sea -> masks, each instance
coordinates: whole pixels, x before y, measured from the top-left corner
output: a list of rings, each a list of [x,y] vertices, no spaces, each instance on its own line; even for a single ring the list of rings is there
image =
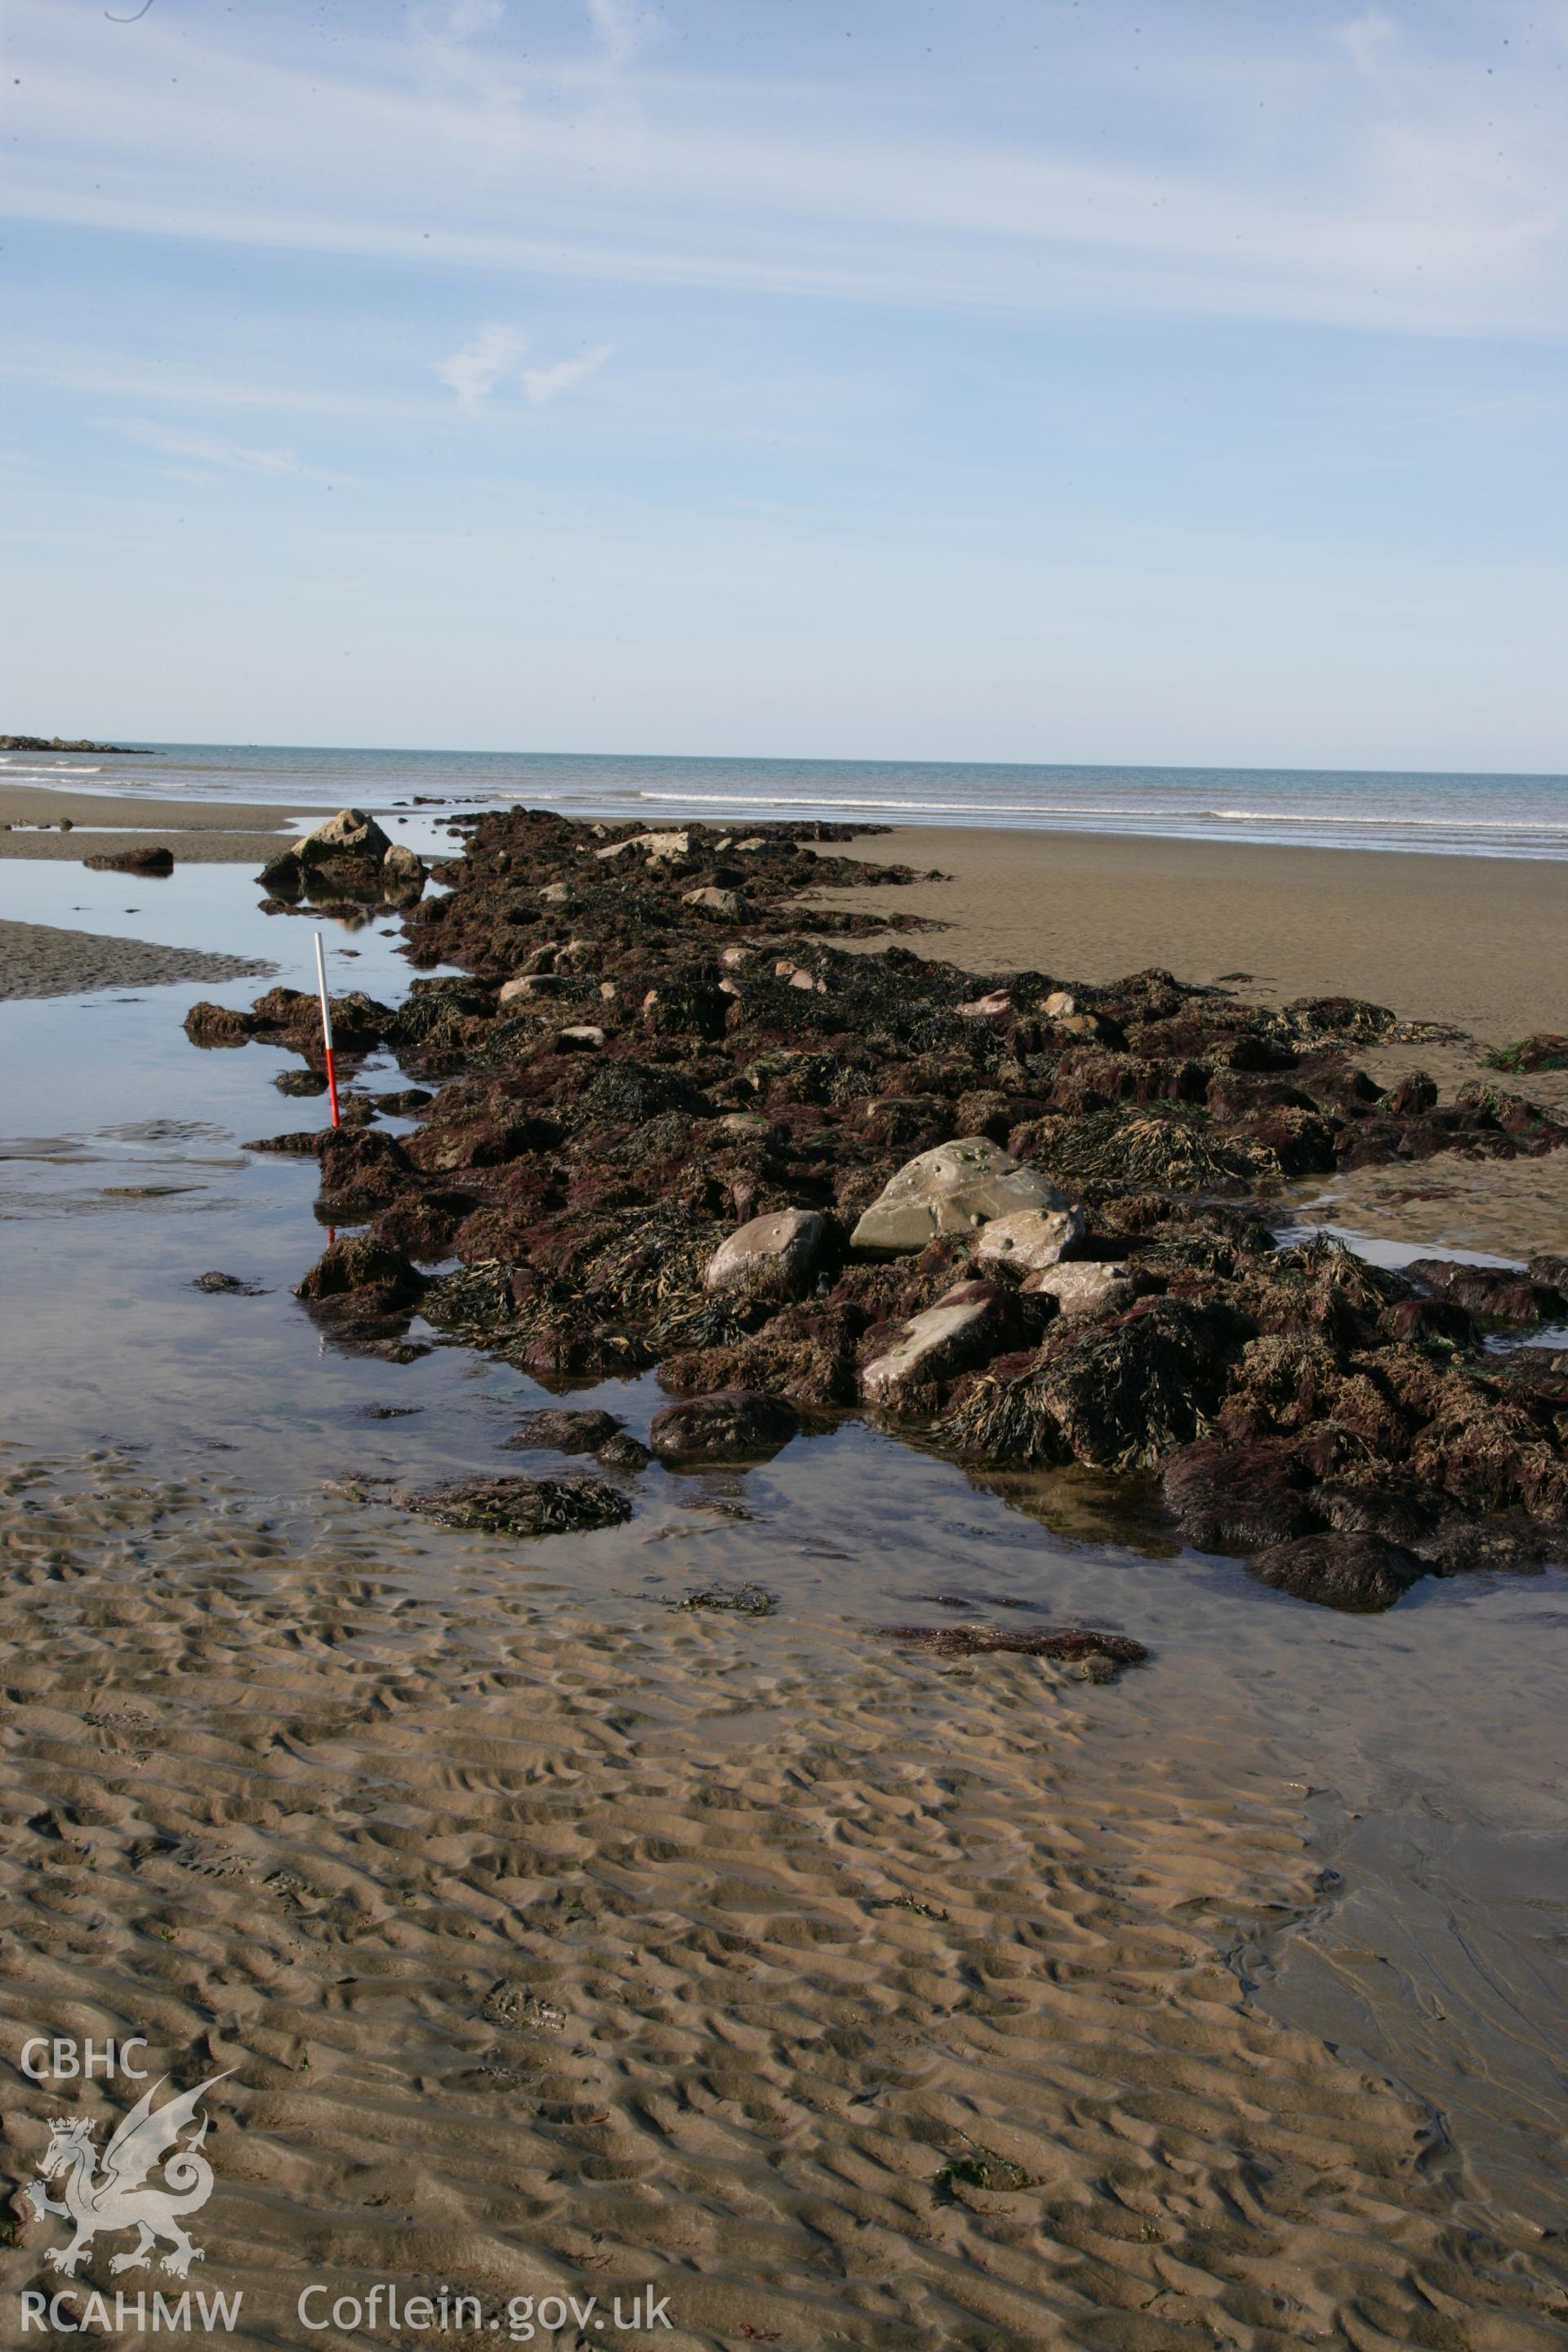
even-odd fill
[[[1530,859],[1568,858],[1568,775],[646,756],[156,743],[135,747],[138,755],[0,753],[0,782],[134,798],[268,803],[285,809],[369,803],[379,808],[431,800],[470,806],[524,804],[578,817],[710,820],[722,823],[809,818],[905,825],[970,826]]]

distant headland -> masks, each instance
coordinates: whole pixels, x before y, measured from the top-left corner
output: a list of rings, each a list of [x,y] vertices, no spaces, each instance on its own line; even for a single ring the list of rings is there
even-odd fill
[[[28,735],[0,735],[0,752],[32,752],[113,753],[118,755],[148,756],[142,747],[130,747],[85,740],[46,739]]]

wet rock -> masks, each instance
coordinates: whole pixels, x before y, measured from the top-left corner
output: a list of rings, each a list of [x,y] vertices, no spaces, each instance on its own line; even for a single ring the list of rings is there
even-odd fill
[[[1034,1274],[1073,1255],[1085,1237],[1086,1221],[1083,1209],[1071,1205],[1057,1209],[1026,1210],[990,1220],[982,1229],[974,1252],[977,1264],[995,1266],[1022,1276]]]
[[[633,1473],[645,1469],[654,1458],[649,1448],[625,1432],[618,1432],[595,1449],[595,1458],[605,1468]]]
[[[1424,1565],[1398,1548],[1370,1537],[1333,1533],[1309,1535],[1296,1540],[1268,1547],[1247,1562],[1248,1572],[1260,1581],[1294,1597],[1349,1612],[1377,1612],[1393,1606],[1426,1571]]]
[[[1558,1034],[1539,1033],[1527,1038],[1510,1043],[1488,1054],[1486,1057],[1489,1066],[1513,1074],[1568,1070],[1568,1037]]]
[[[975,1374],[961,1388],[936,1433],[966,1458],[1050,1465],[1078,1460],[1101,1468],[1151,1467],[1164,1454],[1193,1440],[1215,1410],[1250,1329],[1244,1318],[1224,1303],[1157,1297],[1144,1299],[1110,1324],[1076,1320],[1053,1323],[1041,1348],[1022,1364],[1006,1359]]]
[[[294,1294],[318,1319],[338,1325],[364,1327],[394,1318],[404,1326],[426,1287],[425,1279],[408,1259],[364,1235],[353,1235],[331,1243],[295,1287]],[[365,1329],[364,1336],[392,1336]]]
[[[1086,1628],[1024,1632],[984,1626],[907,1625],[877,1629],[882,1637],[937,1657],[960,1658],[995,1654],[1043,1657],[1065,1663],[1100,1661],[1111,1671],[1145,1663],[1149,1654],[1146,1646],[1128,1635]]]
[[[568,976],[551,970],[524,973],[507,982],[500,990],[498,1003],[503,1007],[515,1003],[560,994],[568,987]]]
[[[590,1531],[626,1523],[632,1517],[632,1505],[620,1488],[594,1478],[547,1479],[508,1476],[492,1478],[478,1477],[424,1491],[397,1490],[391,1498],[400,1507],[457,1528],[529,1538],[559,1533]]]
[[[703,1279],[709,1291],[731,1291],[749,1297],[783,1299],[799,1297],[810,1286],[822,1254],[826,1230],[822,1215],[814,1210],[790,1207],[750,1220],[722,1242],[710,1262]]]
[[[1439,1258],[1415,1261],[1407,1269],[1410,1278],[1439,1292],[1444,1302],[1461,1311],[1468,1326],[1469,1318],[1496,1329],[1529,1329],[1542,1322],[1555,1320],[1568,1311],[1568,1297],[1556,1284],[1535,1282],[1529,1271],[1468,1265]]]
[[[1325,1517],[1315,1496],[1314,1475],[1289,1440],[1273,1439],[1240,1444],[1205,1438],[1169,1454],[1161,1470],[1161,1490],[1186,1540],[1197,1549],[1213,1552],[1253,1552],[1325,1530]]]
[[[1400,1118],[1422,1117],[1435,1107],[1438,1098],[1438,1089],[1436,1082],[1426,1071],[1412,1071],[1383,1097],[1383,1107],[1393,1116]]]
[[[682,902],[702,912],[731,920],[742,919],[748,911],[748,903],[742,892],[737,889],[709,886],[698,888],[684,894]]]
[[[990,1220],[1032,1210],[1063,1211],[1070,1206],[1066,1197],[1033,1169],[1020,1166],[1005,1150],[984,1137],[972,1137],[947,1143],[921,1154],[900,1169],[860,1217],[851,1236],[853,1248],[894,1253],[921,1250],[935,1234],[973,1231]]]
[[[290,1097],[316,1097],[327,1092],[328,1083],[324,1074],[310,1068],[285,1069],[274,1077],[273,1083],[278,1091]]]
[[[863,1365],[858,1381],[862,1400],[894,1411],[927,1409],[936,1402],[942,1386],[952,1377],[1000,1353],[1010,1330],[1009,1300],[998,1286],[977,1281],[961,1285],[900,1327],[889,1346]]]
[[[265,1295],[259,1286],[244,1279],[221,1271],[207,1271],[195,1278],[192,1286],[207,1293],[247,1297]]]
[[[84,866],[94,870],[118,872],[148,878],[162,878],[172,875],[174,868],[174,852],[163,846],[147,846],[119,852],[89,856],[82,861]]]
[[[243,1150],[304,1158],[319,1158],[324,1141],[334,1130],[324,1129],[286,1131],[271,1137],[247,1139],[239,1146]]]
[[[318,1152],[321,1173],[321,1212],[326,1218],[364,1215],[398,1199],[410,1183],[413,1171],[407,1153],[398,1139],[383,1131],[368,1129],[329,1129],[321,1135]]]
[[[251,1033],[248,1020],[243,1013],[204,999],[191,1007],[183,1024],[185,1034],[192,1044],[204,1048],[241,1046],[247,1043]]]
[[[667,1406],[655,1414],[648,1437],[653,1452],[664,1461],[763,1459],[771,1456],[797,1434],[801,1424],[795,1410],[781,1397],[742,1388],[730,1388]]]
[[[512,1436],[504,1442],[510,1450],[549,1449],[568,1454],[591,1453],[609,1443],[620,1431],[619,1418],[605,1411],[590,1408],[545,1408],[527,1415]]]
[[[1368,1042],[1386,1036],[1396,1027],[1396,1015],[1388,1008],[1345,995],[1297,999],[1284,1008],[1286,1019],[1300,1034],[1314,1039],[1325,1036],[1350,1038],[1359,1042]]]
[[[715,1611],[763,1618],[775,1612],[777,1598],[754,1583],[743,1583],[739,1585],[705,1587],[687,1594],[672,1605],[681,1611]]]
[[[292,844],[265,866],[258,878],[265,887],[285,902],[322,892],[382,899],[384,862],[393,843],[374,817],[362,811],[345,808]]]
[[[1048,1265],[1029,1275],[1022,1286],[1026,1295],[1055,1298],[1058,1315],[1064,1318],[1102,1317],[1119,1313],[1131,1306],[1137,1293],[1137,1285],[1130,1267],[1118,1262],[1086,1262]]]
[[[426,878],[424,862],[412,849],[402,844],[392,841],[384,854],[381,867],[382,890],[387,904],[397,907],[407,907],[416,902],[423,894]]]

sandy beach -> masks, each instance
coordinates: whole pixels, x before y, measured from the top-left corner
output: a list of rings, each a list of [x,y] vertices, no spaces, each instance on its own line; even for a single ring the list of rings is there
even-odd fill
[[[216,805],[189,801],[160,801],[0,782],[0,856],[77,860],[89,855],[113,855],[157,845],[169,846],[178,862],[262,864],[277,853],[280,835],[286,834],[288,811],[261,805]],[[60,831],[61,819],[68,821],[69,830]]]
[[[900,908],[951,923],[932,950],[978,971],[1027,968],[1100,982],[1152,963],[1200,982],[1245,972],[1269,1001],[1334,992],[1363,995],[1393,1006],[1402,1017],[1448,1022],[1493,1040],[1568,1026],[1568,862],[1386,854],[1064,834],[900,827],[849,849],[870,863],[896,860],[952,877],[899,892]],[[853,903],[844,893],[824,903]]]
[[[1562,1577],[1453,1580],[1414,1615],[1338,1621],[1159,1542],[1108,1542],[1102,1495],[1079,1474],[970,1473],[862,1430],[805,1436],[765,1470],[638,1475],[627,1526],[527,1544],[416,1522],[388,1502],[405,1480],[520,1467],[507,1434],[544,1391],[416,1328],[409,1361],[341,1351],[308,1326],[289,1288],[320,1243],[313,1169],[235,1142],[321,1117],[276,1095],[277,1052],[192,1053],[173,994],[94,1013],[97,1105],[67,1118],[46,1094],[5,1200],[34,1340],[14,1360],[30,1419],[0,1478],[5,1713],[0,2022],[15,2228],[0,2273],[12,2297],[60,2284],[42,2259],[59,2230],[21,2200],[57,2114],[122,2115],[124,2087],[33,2082],[19,2066],[29,2032],[143,2036],[179,2087],[215,2082],[201,2285],[244,2296],[236,2343],[404,2341],[299,2320],[302,2287],[474,2296],[456,2344],[523,2341],[515,2300],[668,2298],[667,2344],[1164,2352],[1190,2343],[1547,2347],[1561,2329],[1552,2045],[1559,1967],[1539,1897],[1561,1863],[1550,1656]],[[989,970],[1026,960],[1089,977],[1160,960],[1204,979],[1240,966],[1171,914],[1170,844],[1093,844],[1102,895],[1055,889],[1061,840],[906,833],[862,847],[955,877],[884,895],[953,925],[912,943]],[[1444,969],[1483,970],[1487,893],[1516,883],[1540,936],[1516,922],[1493,1034],[1550,1023],[1555,871],[1487,871],[1458,947],[1429,914],[1476,871],[1386,858],[1366,886],[1409,896],[1380,968],[1255,961],[1262,996],[1342,983],[1458,1021]],[[1418,1237],[1517,1253],[1562,1244],[1561,1160],[1467,1162],[1449,1155],[1335,1180],[1336,1202]],[[953,1612],[1005,1628],[1063,1622],[1117,1626],[1150,1645],[1151,1664],[1103,1686],[1043,1658],[922,1656],[884,1629]],[[54,990],[234,978],[249,959],[10,924],[0,954]],[[216,876],[212,938],[271,943],[292,985],[312,927],[262,918],[237,875]],[[332,947],[342,982],[392,998],[402,969],[391,932]],[[1298,857],[1330,893],[1335,861],[1282,851],[1254,884],[1287,936]],[[74,1013],[44,1002],[13,1008],[47,1060]],[[602,1394],[641,1433],[662,1395],[647,1382]],[[1477,1047],[1421,1046],[1447,1087],[1479,1064]],[[710,1605],[741,1584],[768,1596],[767,1615]],[[202,1293],[205,1267],[230,1267],[250,1296]],[[108,2238],[78,2284],[110,2288]],[[226,847],[252,836],[224,823],[187,830]],[[1380,1076],[1410,1054],[1368,1048]]]
[[[1428,2111],[1384,2075],[1271,2019],[1245,1988],[1320,1895],[1296,1790],[1252,1771],[1245,1748],[1204,1767],[1196,1738],[1159,1765],[1106,1736],[1129,1702],[1028,1659],[942,1670],[838,1626],[626,1610],[601,1591],[616,1538],[593,1538],[566,1591],[550,1556],[416,1530],[353,1496],[254,1496],[219,1472],[166,1481],[117,1449],[9,1465],[1,1633],[9,1699],[3,1793],[18,1826],[0,1870],[6,1963],[0,2039],[12,2069],[34,2020],[151,2040],[187,2085],[216,2076],[203,2286],[243,2293],[242,2343],[297,2342],[300,2287],[472,2293],[481,2315],[451,2341],[494,2342],[511,2297],[665,2295],[671,2347],[1163,2346],[1420,2342],[1436,2306],[1456,2341],[1545,2346],[1555,2288],[1537,2229],[1479,2205]],[[9,2164],[25,2175],[60,2096],[13,2077]],[[13,2289],[37,2277],[37,2225],[0,2258]],[[97,2115],[117,2104],[95,2085],[76,2105]]]

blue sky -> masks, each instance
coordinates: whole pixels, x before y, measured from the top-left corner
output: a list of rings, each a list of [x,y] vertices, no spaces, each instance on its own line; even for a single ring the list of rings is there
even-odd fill
[[[3,727],[165,739],[824,756],[1559,770],[1563,767],[1568,10],[1565,1],[1147,0],[157,0],[132,24],[137,0],[6,0],[1,467],[7,545]]]

